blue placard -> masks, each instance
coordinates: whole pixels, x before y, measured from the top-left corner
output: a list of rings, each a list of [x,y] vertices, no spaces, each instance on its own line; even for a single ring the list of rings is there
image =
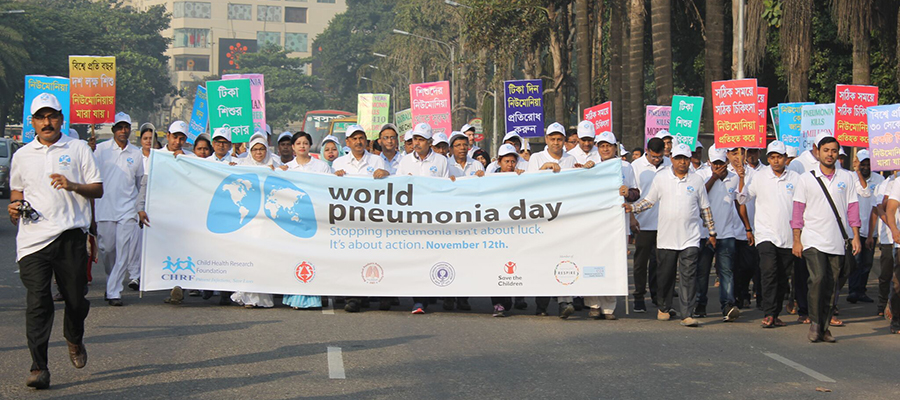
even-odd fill
[[[48,93],[56,96],[61,106],[61,111],[64,117],[61,129],[61,134],[68,135],[70,117],[69,113],[70,105],[69,79],[57,76],[51,77],[40,75],[26,75],[25,80],[24,102],[23,113],[23,124],[22,141],[27,144],[34,139],[35,131],[31,123],[31,114],[30,112],[31,104],[36,97],[42,93]]]
[[[801,128],[801,110],[803,105],[812,105],[812,102],[803,102],[799,103],[778,103],[778,137],[785,145],[794,147],[801,148],[801,141],[802,137]]]
[[[193,106],[188,133],[187,134],[187,141],[192,144],[199,134],[200,135],[206,131],[208,123],[208,110],[207,91],[205,87],[201,85],[198,85]]]
[[[542,137],[544,133],[544,121],[542,80],[536,80],[504,81],[504,100],[507,132],[515,131],[522,137]]]

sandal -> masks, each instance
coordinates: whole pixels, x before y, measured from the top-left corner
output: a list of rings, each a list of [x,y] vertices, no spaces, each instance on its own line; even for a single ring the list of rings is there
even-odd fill
[[[774,326],[777,327],[781,327],[786,326],[786,323],[781,320],[781,319],[776,317],[774,320]]]
[[[841,320],[834,316],[831,319],[830,324],[828,325],[835,327],[840,327],[845,326],[845,323]]]
[[[798,319],[798,323],[803,324],[810,324],[811,322],[808,316],[800,316]]]

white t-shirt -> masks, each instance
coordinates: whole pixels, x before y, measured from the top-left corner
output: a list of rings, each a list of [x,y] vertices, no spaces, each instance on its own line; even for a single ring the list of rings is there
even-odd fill
[[[288,168],[288,170],[293,170],[303,172],[309,172],[326,173],[330,174],[334,172],[332,168],[325,162],[315,158],[311,157],[308,163],[302,165],[298,163],[296,158],[292,160],[285,164]]]
[[[18,191],[22,191],[25,199],[40,216],[36,222],[20,217],[16,239],[17,251],[17,261],[26,256],[44,248],[65,231],[80,228],[86,231],[91,223],[90,200],[74,192],[52,188],[50,174],[61,174],[72,182],[86,184],[101,183],[102,179],[93,154],[86,142],[61,135],[59,140],[49,146],[44,146],[37,138],[17,151],[11,162],[10,189]]]
[[[103,183],[103,196],[95,201],[95,221],[116,221],[137,220],[137,211],[136,206],[139,193],[140,182],[144,174],[143,163],[143,154],[139,148],[128,143],[123,150],[113,139],[97,145],[94,155],[97,167],[100,171]]]
[[[872,207],[879,204],[881,200],[875,194],[875,188],[880,184],[885,181],[884,177],[877,173],[871,173],[869,178],[866,181],[867,185],[864,189],[859,182],[858,175],[853,173],[856,178],[855,184],[859,198],[860,222],[861,220],[860,237],[869,238],[869,224]]]
[[[734,237],[738,240],[747,241],[746,228],[745,228],[737,210],[735,209],[735,215],[732,226]],[[751,229],[755,229],[754,224],[756,209],[755,202],[751,200],[745,204]],[[750,183],[758,171],[750,166],[749,164],[745,164],[744,169],[745,172],[744,183],[745,188]],[[729,163],[727,167],[730,172],[734,173],[735,171],[732,165]],[[723,229],[724,228],[716,224],[717,230]],[[740,178],[736,177],[736,181]]]
[[[884,203],[886,208],[886,197],[889,195],[895,181],[896,175],[892,175],[875,187],[875,195],[876,199],[873,205],[873,207]],[[889,244],[893,243],[892,234],[887,224],[886,224],[880,219],[879,219],[876,226],[879,238],[879,244]],[[895,218],[900,217],[900,211],[899,209]]]
[[[756,244],[768,241],[777,247],[791,249],[793,245],[793,233],[790,223],[793,211],[793,198],[798,176],[795,172],[785,169],[781,176],[776,176],[769,167],[758,172],[749,184],[745,185],[744,189],[739,195],[739,201],[743,204],[754,199],[758,207],[754,222],[754,236]]]
[[[598,152],[596,146],[591,148],[590,152],[586,153],[581,149],[580,145],[567,152],[567,154],[571,155],[576,158],[576,163],[584,165],[588,161],[594,161],[595,164],[599,163],[601,159]]]
[[[649,161],[645,155],[631,163],[633,170],[635,179],[640,190],[642,197],[648,193],[651,185],[657,172],[666,167],[661,162],[660,167],[653,166]],[[641,230],[650,231],[656,231],[658,227],[658,217],[659,209],[655,207],[635,215],[637,220],[640,225]]]
[[[456,161],[455,157],[452,157],[448,160],[450,161],[449,170],[449,175],[456,177],[473,176],[479,171],[483,171],[485,170],[482,163],[475,160],[468,156],[464,168]]]
[[[402,158],[398,167],[396,175],[403,175],[439,177],[449,178],[449,167],[448,158],[435,152],[433,150],[428,153],[424,160],[419,158],[418,153],[413,153]]]
[[[334,160],[332,164],[332,168],[335,172],[341,170],[345,171],[346,174],[352,176],[372,176],[376,170],[381,169],[387,170],[387,166],[384,161],[380,156],[376,156],[366,151],[359,160],[351,153],[340,157]]]
[[[700,221],[697,217],[702,209],[709,208],[709,201],[702,178],[690,172],[683,178],[678,178],[671,168],[665,168],[655,175],[647,193],[643,198],[655,205],[644,213],[654,209],[658,209],[658,222],[657,249],[683,250],[689,247],[699,247],[700,235]],[[643,212],[636,215],[640,216]]]
[[[561,157],[558,160],[554,158],[549,154],[548,150],[545,150],[531,155],[526,172],[538,172],[542,166],[547,163],[556,163],[563,169],[569,169],[574,168],[575,162],[576,162],[575,157],[568,153],[563,152]]]
[[[724,180],[716,180],[712,187],[707,193],[710,206],[717,232],[717,238],[722,239],[736,238],[735,225],[735,219],[740,219],[734,204],[738,194],[739,177],[735,173],[728,171]],[[706,190],[706,183],[712,175],[712,170],[711,168],[697,174],[705,184],[703,190]],[[709,237],[704,227],[702,237]],[[744,231],[742,223],[740,229]]]
[[[804,224],[801,236],[801,241],[804,250],[811,248],[815,248],[821,252],[834,255],[844,255],[845,250],[841,231],[831,207],[815,177],[811,173],[807,172],[799,176],[798,183],[794,194],[793,201],[807,204],[803,214]],[[814,172],[822,180],[829,192],[841,217],[843,224],[848,236],[852,237],[853,233],[848,220],[848,208],[851,203],[858,202],[858,197],[853,182],[856,178],[854,174],[842,169],[836,169],[833,178],[829,179],[823,175],[820,168],[815,168]]]
[[[804,173],[808,174],[810,170],[817,168],[819,164],[818,160],[811,154],[811,150],[806,150],[791,162],[792,163],[785,168],[793,171],[802,176]]]

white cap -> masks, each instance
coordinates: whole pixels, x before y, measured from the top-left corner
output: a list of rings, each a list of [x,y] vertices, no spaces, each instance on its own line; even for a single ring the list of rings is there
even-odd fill
[[[683,143],[680,143],[673,146],[672,153],[672,159],[679,156],[683,156],[689,158],[691,157],[691,151],[689,146]]]
[[[42,93],[33,99],[30,110],[32,115],[38,111],[43,108],[50,108],[56,111],[61,111],[61,106],[59,101],[54,94],[46,93]]]
[[[814,142],[813,145],[817,148],[819,147],[819,143],[825,138],[828,137],[832,137],[832,135],[826,132],[822,132],[815,136]]]
[[[623,144],[619,143],[619,148],[620,156],[626,156],[628,153]]]
[[[839,155],[847,156],[846,155],[846,154],[844,150],[843,151],[843,147],[839,146]]]
[[[460,132],[464,133],[470,130],[474,131],[475,129],[475,127],[469,124],[464,124],[460,130]],[[451,137],[452,139],[452,136]]]
[[[186,122],[178,120],[170,124],[168,131],[170,133],[179,133],[186,134],[189,130],[188,124]]]
[[[323,139],[322,143],[322,147],[324,147],[324,144],[327,142],[331,142],[335,143],[336,146],[340,146],[340,144],[338,138],[332,135],[328,135]]]
[[[870,158],[870,155],[868,150],[864,149],[857,151],[857,158],[859,162],[861,162]]]
[[[231,142],[231,133],[230,129],[223,127],[222,127],[214,129],[212,139],[216,139],[217,137],[221,137],[225,139],[230,142]]]
[[[727,159],[726,150],[717,148],[714,144],[708,150],[708,159],[710,163],[717,161],[726,162]],[[674,156],[674,148],[673,150],[673,158]]]
[[[426,139],[431,139],[433,135],[432,128],[428,123],[423,122],[416,125],[415,126],[412,132],[412,136],[418,136],[422,137]],[[446,141],[446,136],[445,139]]]
[[[798,157],[799,148],[792,146],[786,146],[786,154],[788,158],[794,158]]]
[[[379,138],[383,132],[388,129],[395,131],[395,133],[398,133],[398,129],[394,124],[390,123],[387,123],[383,125],[379,131]]]
[[[448,143],[452,145],[453,142],[458,138],[462,138],[468,141],[468,137],[461,131],[453,131],[450,136]]]
[[[500,146],[498,153],[498,158],[511,154],[514,155],[518,158],[518,155],[514,146],[510,144],[506,143],[504,143],[504,144]]]
[[[556,122],[553,122],[555,123],[550,124],[546,130],[545,136],[548,136],[555,133],[559,133],[565,136],[565,128],[560,123]]]
[[[68,132],[68,136],[75,139],[80,139],[80,137],[78,133],[75,129],[70,128]]]
[[[518,139],[521,143],[522,139],[518,134],[516,131],[511,131],[506,133],[506,134],[503,138],[502,142],[506,142],[506,141],[511,139],[514,138]]]
[[[291,132],[287,131],[283,132],[278,136],[277,142],[279,142],[284,138],[291,139],[293,134]]]
[[[666,137],[673,137],[668,130],[663,129],[663,130],[658,131],[654,137],[662,139]]]
[[[437,145],[441,143],[449,144],[447,137],[443,132],[439,132],[434,134],[433,135],[433,140],[432,145]]]
[[[596,136],[594,140],[596,144],[597,143],[603,142],[615,145],[617,142],[615,137],[613,133],[609,131],[604,131],[597,135]]]
[[[140,126],[139,131],[143,132],[144,130],[149,128],[151,131],[155,133],[157,131],[156,130],[155,126],[151,123],[147,122],[148,123],[144,123]]]
[[[272,130],[270,125],[268,124],[265,125],[266,131],[265,133],[268,135],[270,135],[272,134]]]
[[[114,126],[122,122],[124,122],[128,124],[128,125],[132,125],[132,121],[131,117],[127,114],[123,112],[115,113],[115,117],[113,126]]]
[[[404,141],[409,141],[413,139],[413,134],[411,129],[409,130],[407,130],[404,135]]]
[[[346,137],[349,138],[354,134],[358,132],[366,133],[364,128],[361,125],[355,124],[348,126],[346,130]]]
[[[591,121],[584,120],[578,123],[577,130],[577,134],[579,138],[593,138],[596,134],[594,125]]]
[[[782,141],[775,140],[770,143],[767,147],[766,154],[772,153],[776,153],[780,154],[785,155],[787,154],[787,150],[785,145]]]
[[[699,139],[699,138],[694,142],[696,143],[695,148],[702,148],[704,147],[702,143]]]

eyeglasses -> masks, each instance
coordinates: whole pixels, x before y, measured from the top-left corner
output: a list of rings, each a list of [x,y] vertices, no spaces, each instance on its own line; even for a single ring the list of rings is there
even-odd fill
[[[453,146],[453,148],[458,149],[465,149],[469,147],[467,143],[463,143],[461,144],[457,144]]]
[[[52,113],[41,116],[42,115],[33,115],[32,118],[33,121],[40,121],[49,120],[53,122],[59,122],[62,118],[63,117],[61,113]]]

